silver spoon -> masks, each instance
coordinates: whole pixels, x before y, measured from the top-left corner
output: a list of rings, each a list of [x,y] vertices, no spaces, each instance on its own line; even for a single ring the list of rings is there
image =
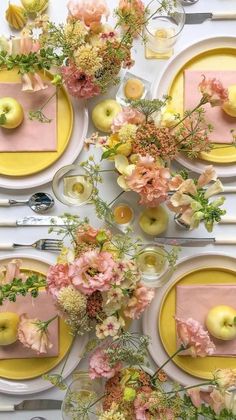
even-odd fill
[[[189,231],[187,230],[190,230],[190,226],[184,222],[180,220],[181,216],[181,214],[179,213],[174,216],[174,221],[179,228]],[[230,216],[223,216],[219,222],[217,223],[222,224],[236,224],[236,217]]]
[[[54,199],[49,193],[39,192],[34,194],[27,200],[22,200],[4,199],[0,199],[0,206],[4,207],[17,206],[24,205],[28,205],[34,212],[39,213],[43,213],[47,211],[51,208],[52,208],[54,204]]]

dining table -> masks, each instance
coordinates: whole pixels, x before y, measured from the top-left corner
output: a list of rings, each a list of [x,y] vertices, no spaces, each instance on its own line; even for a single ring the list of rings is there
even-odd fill
[[[203,23],[192,25],[185,25],[174,47],[174,54],[178,53],[188,46],[200,40],[221,36],[235,36],[235,20],[208,20]],[[131,70],[134,74],[147,80],[152,83],[159,78],[170,59],[146,59],[144,46],[139,38],[133,45],[133,56],[135,63]],[[21,243],[32,243],[40,238],[48,237],[48,227],[0,227],[0,242],[11,241]],[[184,6],[187,13],[209,12],[225,12],[236,11],[236,0],[200,0],[193,5]],[[0,393],[0,404],[15,404],[25,399],[37,399],[42,398],[63,400],[64,392],[55,387],[51,388],[42,392],[26,395]],[[61,419],[61,411],[45,410],[40,412],[34,411],[0,412],[0,420],[29,420],[36,416],[42,417],[46,420]],[[54,216],[69,212],[73,214],[78,214],[82,217],[87,216],[98,226],[102,224],[96,217],[92,206],[71,207],[64,205],[55,199],[55,206],[49,210],[48,215]],[[0,187],[0,199],[21,199],[30,197],[35,192],[43,191],[52,194],[52,183],[28,189],[18,187],[15,189],[7,189]],[[219,252],[235,257],[235,245],[220,245],[210,244],[203,247],[183,247],[180,253],[180,258],[192,256],[202,252],[206,253]],[[210,233],[206,232],[203,225],[193,232],[195,237],[218,236],[225,236],[236,237],[236,224],[224,225],[220,224],[214,227],[214,232]],[[67,14],[67,0],[50,0],[48,11],[51,20],[57,23],[64,22]],[[8,208],[0,207],[0,218],[18,218],[35,215],[28,206],[14,207]],[[118,195],[120,190],[107,175],[104,179],[102,191],[104,199]],[[5,19],[5,12],[9,0],[0,0],[0,26],[2,35],[8,35],[12,33]],[[229,216],[236,216],[236,193],[226,194],[226,200],[224,206]],[[101,96],[94,99],[88,100],[86,104],[89,120],[87,136],[95,130],[91,118],[91,112],[95,105],[101,100]],[[166,232],[166,236],[189,236],[188,232],[180,231],[172,219]],[[15,258],[22,253],[19,249],[12,251],[0,251],[0,256],[11,256]],[[115,98],[118,86],[111,88],[102,98]],[[32,249],[26,249],[23,253],[36,258],[43,252]],[[142,319],[133,322],[131,327],[133,331],[142,331]],[[107,0],[111,13],[110,20],[113,20],[112,11],[118,4],[118,0]],[[52,263],[56,262],[56,255],[45,251],[43,257]],[[80,362],[77,368],[81,371],[87,371],[87,360],[85,356]],[[86,159],[90,152],[83,149],[76,161],[78,163]],[[228,178],[222,180],[225,186],[236,186],[235,178]],[[79,111],[77,102],[73,100],[74,116],[76,120]],[[71,381],[71,374],[66,380],[68,385]],[[150,356],[150,365],[154,368],[154,363]],[[144,0],[145,5],[150,0]]]

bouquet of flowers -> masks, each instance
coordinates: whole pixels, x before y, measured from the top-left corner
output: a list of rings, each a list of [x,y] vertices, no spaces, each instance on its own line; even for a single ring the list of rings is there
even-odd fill
[[[154,290],[142,284],[142,274],[135,260],[135,255],[139,246],[137,241],[133,242],[129,234],[123,235],[114,235],[106,229],[97,229],[89,225],[88,219],[82,220],[75,216],[66,216],[64,221],[68,224],[63,228],[54,227],[53,229],[64,236],[70,235],[72,243],[72,248],[64,247],[56,264],[50,267],[46,279],[39,278],[35,275],[26,279],[22,278],[17,270],[9,278],[8,271],[4,275],[4,283],[0,287],[0,303],[7,299],[14,302],[18,294],[25,295],[30,292],[33,297],[37,298],[40,287],[44,286],[49,294],[53,296],[58,313],[63,317],[74,335],[84,333],[92,330],[96,330],[96,336],[100,339],[117,336],[125,327],[128,320],[137,319],[154,298]]]
[[[131,333],[125,333],[118,339],[106,341],[91,354],[89,362],[89,374],[91,379],[105,378],[104,393],[96,400],[91,394],[91,401],[87,400],[84,404],[79,398],[76,408],[72,405],[74,413],[82,419],[90,418],[90,413],[94,413],[96,402],[102,400],[102,410],[96,409],[99,420],[168,420],[193,420],[201,417],[214,420],[219,419],[232,420],[236,418],[234,404],[234,393],[229,390],[236,385],[236,374],[235,369],[215,369],[210,380],[193,386],[185,387],[175,384],[168,388],[165,384],[167,377],[162,368],[176,355],[187,350],[192,357],[205,357],[214,354],[215,347],[209,336],[208,332],[203,329],[202,325],[195,320],[190,318],[186,320],[176,319],[177,332],[180,345],[174,355],[170,356],[156,372],[152,372],[145,364],[145,358],[149,341],[148,337]]]
[[[227,92],[219,81],[214,79],[206,80],[204,77],[198,88],[202,91],[202,97],[199,103],[193,110],[185,112],[182,118],[168,111],[169,96],[161,100],[141,100],[131,101],[129,106],[125,107],[115,118],[111,127],[112,133],[106,137],[95,134],[85,141],[86,148],[92,144],[103,148],[102,159],[113,161],[118,174],[117,183],[125,191],[134,191],[139,195],[140,199],[139,203],[148,207],[155,207],[161,203],[167,202],[170,209],[177,213],[180,219],[191,228],[196,228],[201,220],[205,223],[207,230],[211,232],[214,222],[219,222],[221,217],[225,212],[219,208],[225,202],[223,197],[210,202],[209,198],[222,191],[222,184],[218,179],[212,166],[207,167],[198,180],[189,179],[187,172],[182,171],[178,174],[173,174],[169,167],[170,162],[180,153],[184,153],[191,158],[197,157],[201,151],[210,151],[215,146],[209,141],[208,134],[212,128],[205,122],[203,105],[209,103],[213,106],[221,106],[227,99]],[[211,181],[216,181],[209,185]]]

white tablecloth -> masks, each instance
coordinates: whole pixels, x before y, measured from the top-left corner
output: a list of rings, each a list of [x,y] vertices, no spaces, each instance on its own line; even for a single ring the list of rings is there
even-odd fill
[[[186,25],[175,47],[176,52],[180,51],[186,46],[200,39],[215,36],[227,35],[231,36],[235,35],[235,21],[208,21],[199,25]],[[134,48],[135,65],[131,71],[151,81],[151,83],[168,62],[160,60],[144,60],[144,47],[137,41]],[[1,228],[0,241],[31,242],[43,237],[47,237],[47,228],[33,228]],[[190,12],[236,11],[236,0],[200,0],[194,5],[185,8]],[[61,419],[59,411],[45,411],[43,412],[27,412],[5,413],[0,414],[0,420],[30,420],[33,416],[40,415],[49,420]],[[66,6],[67,0],[50,0],[49,14],[53,21],[58,22],[64,22],[67,14]],[[20,198],[27,197],[34,192],[42,190],[52,193],[50,184],[30,190],[18,191],[0,189],[0,198]],[[94,211],[89,207],[83,207],[79,210],[75,208],[70,209],[57,202],[50,215],[61,214],[66,211],[77,212],[82,216],[90,216],[94,221]],[[5,217],[10,217],[14,218],[32,214],[31,210],[26,207],[18,207],[9,209],[0,208],[0,218]],[[9,34],[9,28],[4,18],[5,12],[8,5],[8,0],[0,0],[0,30],[2,34]],[[64,394],[60,391],[53,388],[47,391],[29,396],[29,398],[45,398],[62,399]],[[236,201],[235,194],[227,195],[227,200],[225,206],[228,210],[228,214],[234,215],[236,210]],[[217,226],[214,232],[216,236],[222,233],[231,235],[236,234],[236,226]],[[114,196],[114,198],[119,191],[110,180],[106,180],[105,187],[107,199]],[[27,397],[6,395],[0,394],[0,403],[16,403]],[[235,247],[231,246],[218,246],[216,250],[235,256]],[[28,249],[27,254],[35,256],[42,255],[52,261],[55,261],[55,257],[49,253],[40,253]],[[194,248],[184,248],[181,256],[192,255],[202,251]],[[177,233],[173,223],[171,223],[167,235],[174,235]],[[111,10],[118,5],[118,0],[109,0],[108,3]],[[91,111],[95,103],[99,102],[102,98],[98,98],[89,102],[88,106]],[[196,236],[206,236],[206,231],[202,228],[196,232]],[[215,249],[213,245],[206,246],[204,251],[214,252]],[[112,98],[117,88],[113,88],[106,96]],[[83,151],[79,157],[78,161],[84,160],[87,154]],[[80,367],[85,370],[86,368],[86,362],[85,360],[80,363]],[[141,320],[133,328],[141,330]],[[90,122],[89,133],[93,132],[93,127]],[[231,179],[231,185],[236,182]],[[20,3],[20,1],[15,0],[14,3]],[[5,254],[1,250],[1,256]],[[146,5],[149,2],[145,0]],[[11,255],[18,255],[15,253]]]

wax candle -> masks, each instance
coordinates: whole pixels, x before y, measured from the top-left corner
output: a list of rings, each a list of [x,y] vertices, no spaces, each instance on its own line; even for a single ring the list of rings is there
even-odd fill
[[[114,220],[116,224],[123,225],[129,224],[132,222],[134,215],[133,209],[127,204],[122,203],[118,203],[113,209]]]

